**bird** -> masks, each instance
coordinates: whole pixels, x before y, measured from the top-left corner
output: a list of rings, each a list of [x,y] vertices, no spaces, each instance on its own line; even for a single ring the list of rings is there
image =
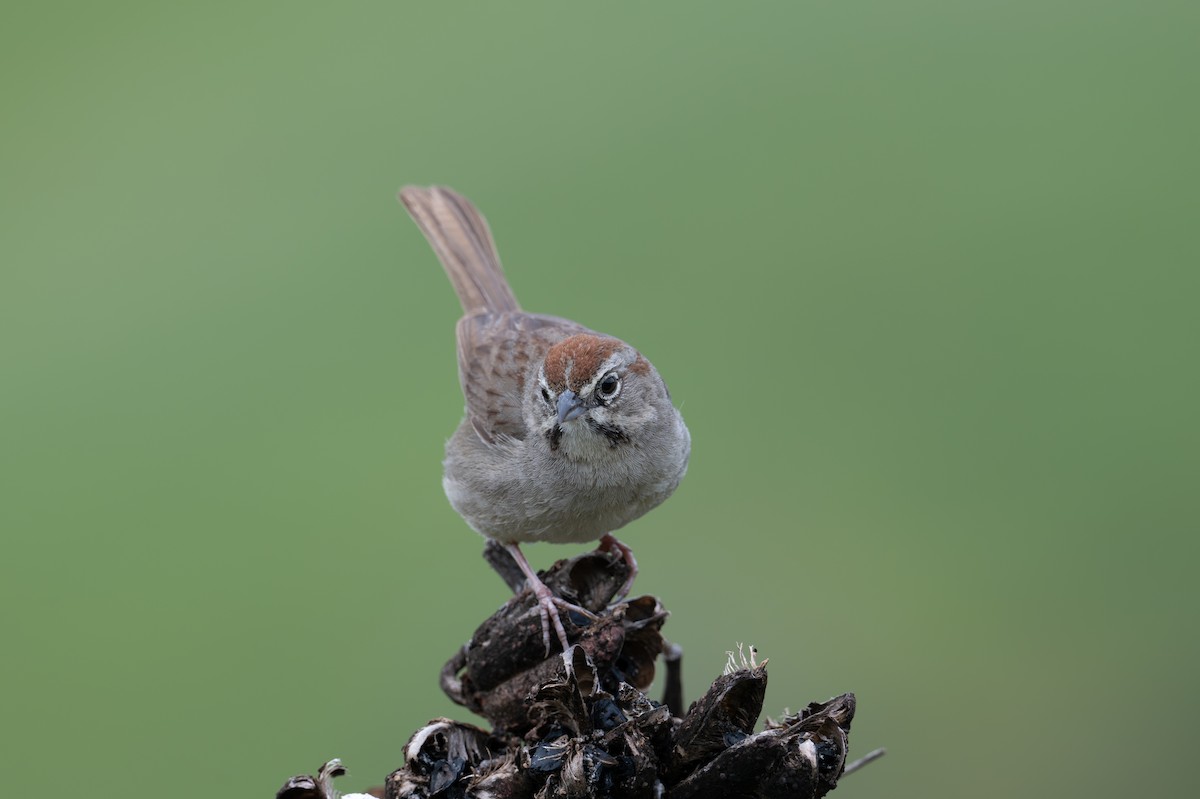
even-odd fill
[[[405,186],[398,197],[432,247],[449,278],[464,311],[456,326],[458,373],[465,404],[464,418],[445,446],[443,488],[451,505],[473,530],[501,544],[515,560],[537,601],[544,641],[549,654],[551,626],[564,650],[570,647],[558,610],[591,614],[554,595],[531,568],[520,546],[530,542],[577,543],[599,540],[599,550],[620,553],[631,569],[620,596],[626,595],[638,570],[632,551],[612,533],[661,504],[674,492],[686,473],[691,447],[689,432],[658,370],[637,350],[621,340],[560,317],[524,312],[508,283],[487,221],[471,202],[450,188]],[[556,283],[578,293],[598,286],[617,297],[638,288],[626,274],[557,270]]]

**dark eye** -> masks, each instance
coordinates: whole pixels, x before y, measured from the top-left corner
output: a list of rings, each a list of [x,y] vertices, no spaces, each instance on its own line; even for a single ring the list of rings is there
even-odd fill
[[[553,401],[550,393],[546,387],[541,387],[541,395],[544,401],[549,405],[553,405]]]
[[[601,380],[597,387],[597,395],[599,399],[604,400],[612,399],[620,391],[620,379],[615,372],[610,372]]]

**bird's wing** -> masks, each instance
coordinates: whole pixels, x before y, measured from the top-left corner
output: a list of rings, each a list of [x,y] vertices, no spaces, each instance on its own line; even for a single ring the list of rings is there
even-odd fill
[[[527,381],[534,379],[548,349],[560,341],[573,335],[593,332],[579,324],[556,317],[516,312],[495,313],[483,312],[462,317],[457,326],[459,377],[466,403],[466,413],[479,437],[487,443],[494,443],[504,438],[524,439],[526,435],[522,406]]]

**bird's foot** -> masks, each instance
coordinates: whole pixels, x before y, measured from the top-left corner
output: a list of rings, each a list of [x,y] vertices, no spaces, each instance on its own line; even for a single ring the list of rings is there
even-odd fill
[[[554,594],[541,580],[535,578],[530,584],[537,599],[537,608],[541,618],[544,646],[548,657],[551,652],[550,628],[553,627],[564,651],[570,648],[570,644],[559,611],[579,614],[589,621],[595,621],[597,616],[584,608],[568,602]]]
[[[613,601],[619,601],[625,598],[629,593],[639,570],[637,562],[631,549],[610,534],[605,534],[600,540],[597,550],[603,552],[617,551],[629,567],[629,576],[615,596]]]
[[[530,566],[516,543],[504,544],[525,576],[527,586],[532,590],[537,601],[537,608],[541,619],[544,645],[548,657],[551,651],[550,629],[552,625],[564,651],[571,647],[559,613],[560,609],[569,613],[578,613],[590,621],[596,621],[596,615],[577,605],[567,602],[556,595],[541,580]]]

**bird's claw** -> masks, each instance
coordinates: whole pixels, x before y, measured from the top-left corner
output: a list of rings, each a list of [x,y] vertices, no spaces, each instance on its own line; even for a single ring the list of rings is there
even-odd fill
[[[598,617],[586,609],[566,601],[557,596],[539,580],[533,587],[542,626],[543,640],[547,657],[551,652],[550,628],[553,626],[564,652],[571,646],[559,613],[560,609],[569,613],[578,613],[590,621],[595,621]]]
[[[637,562],[630,547],[620,541],[610,534],[605,534],[600,540],[597,550],[603,552],[610,552],[615,551],[619,553],[629,568],[629,575],[615,596],[614,601],[623,600],[630,592],[639,570]]]
[[[532,591],[535,597],[542,624],[543,640],[547,656],[551,653],[550,636],[550,629],[552,625],[564,651],[570,648],[570,643],[558,612],[559,608],[572,612],[579,613],[591,621],[595,621],[598,616],[583,608],[565,601],[555,595],[541,580],[529,565],[517,543],[508,543],[503,545],[511,555],[526,578],[526,584]]]

